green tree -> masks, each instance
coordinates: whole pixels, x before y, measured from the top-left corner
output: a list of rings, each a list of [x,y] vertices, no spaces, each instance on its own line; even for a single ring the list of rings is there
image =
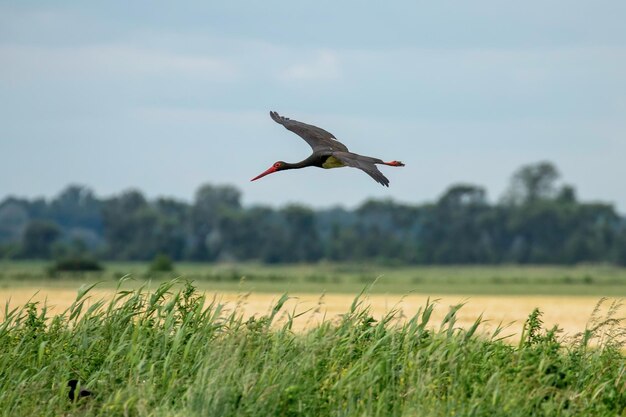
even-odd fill
[[[19,241],[29,221],[29,215],[27,210],[20,204],[12,199],[7,199],[0,206],[0,242],[10,243]]]
[[[281,212],[286,224],[286,240],[289,252],[285,254],[286,260],[293,262],[309,262],[319,260],[323,252],[316,226],[314,213],[310,208],[300,205],[293,204],[284,208]]]
[[[546,199],[553,199],[557,193],[556,183],[560,175],[556,167],[550,162],[546,161],[523,166],[513,174],[509,187],[503,199],[506,203],[516,205],[533,203],[539,200]]]
[[[206,183],[197,190],[191,212],[190,222],[191,240],[190,257],[195,260],[214,260],[219,258],[224,242],[224,232],[219,228],[220,220],[224,217],[231,213],[241,210],[240,193],[237,189],[231,186],[214,186]]]
[[[184,258],[188,247],[189,219],[190,208],[188,204],[184,202],[169,198],[159,198],[151,205],[157,216],[157,228],[153,231],[154,246],[156,251],[169,257],[176,260],[180,260]]]
[[[49,204],[48,212],[51,219],[64,228],[80,228],[89,229],[101,234],[102,232],[102,217],[101,213],[102,207],[101,201],[97,199],[92,190],[84,186],[76,185],[70,185],[58,194]]]
[[[61,237],[61,230],[57,224],[49,221],[33,220],[26,227],[22,238],[21,251],[21,256],[25,258],[48,259],[52,251],[52,245]]]
[[[418,243],[422,259],[429,263],[480,263],[492,256],[491,251],[493,247],[492,239],[489,234],[490,226],[487,220],[499,219],[489,214],[494,209],[487,204],[485,189],[481,187],[467,184],[458,184],[448,188],[439,199],[436,205],[424,207],[422,226]]]
[[[145,198],[139,191],[130,190],[105,201],[103,209],[103,220],[108,248],[107,253],[108,257],[115,259],[130,260],[149,260],[156,254],[153,237],[158,225],[158,216],[155,210],[151,208]]]
[[[437,204],[444,210],[451,210],[462,209],[468,207],[483,207],[487,205],[486,192],[484,188],[479,186],[467,184],[458,184],[449,187],[439,199]]]

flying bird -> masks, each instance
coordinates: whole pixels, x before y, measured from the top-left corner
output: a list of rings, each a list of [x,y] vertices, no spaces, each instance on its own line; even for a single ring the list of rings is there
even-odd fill
[[[81,388],[78,392],[77,394],[76,390],[78,385],[78,380],[74,379],[68,381],[67,386],[71,388],[68,394],[70,401],[75,401],[75,399],[79,399],[85,397],[91,396],[92,392],[88,390],[84,389]]]
[[[360,169],[369,175],[377,182],[388,187],[390,181],[377,169],[376,164],[380,164],[397,167],[405,166],[402,162],[398,161],[385,162],[381,159],[365,156],[350,152],[346,146],[337,140],[333,134],[321,128],[284,117],[274,111],[270,111],[270,115],[273,120],[303,138],[311,147],[313,152],[308,158],[296,163],[289,163],[282,161],[275,162],[270,168],[251,180],[254,181],[272,173],[285,170],[302,168],[312,166],[328,169],[348,166]]]

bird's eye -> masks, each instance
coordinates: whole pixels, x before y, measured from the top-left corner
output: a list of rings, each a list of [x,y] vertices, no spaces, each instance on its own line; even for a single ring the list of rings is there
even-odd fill
[[[277,161],[274,165],[275,168],[277,168],[281,166],[282,165],[278,162]]]

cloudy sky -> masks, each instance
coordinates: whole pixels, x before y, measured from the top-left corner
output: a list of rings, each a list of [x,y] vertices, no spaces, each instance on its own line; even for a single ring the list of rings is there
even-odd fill
[[[371,197],[415,203],[436,199],[448,185],[459,182],[485,185],[493,202],[502,194],[513,171],[524,164],[548,159],[557,165],[565,182],[575,184],[581,199],[609,201],[626,211],[626,1],[437,1],[377,2],[341,1],[270,1],[256,2],[175,2],[141,1],[126,2],[0,1],[0,196],[53,196],[70,183],[85,184],[104,197],[132,187],[141,189],[149,196],[166,195],[190,200],[201,183],[232,184],[242,190],[245,204],[300,202],[319,207],[341,204],[351,207]],[[406,168],[382,167],[392,184],[387,190],[356,169],[324,170],[313,168],[276,174],[250,184],[249,180],[278,160],[299,161],[309,155],[310,147],[267,117],[269,110],[326,128],[356,153],[405,161]]]

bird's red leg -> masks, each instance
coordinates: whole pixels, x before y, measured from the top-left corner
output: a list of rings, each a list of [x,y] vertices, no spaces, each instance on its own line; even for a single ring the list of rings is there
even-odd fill
[[[405,166],[405,164],[399,161],[394,161],[396,160],[389,162],[384,162],[385,165],[398,167]]]

